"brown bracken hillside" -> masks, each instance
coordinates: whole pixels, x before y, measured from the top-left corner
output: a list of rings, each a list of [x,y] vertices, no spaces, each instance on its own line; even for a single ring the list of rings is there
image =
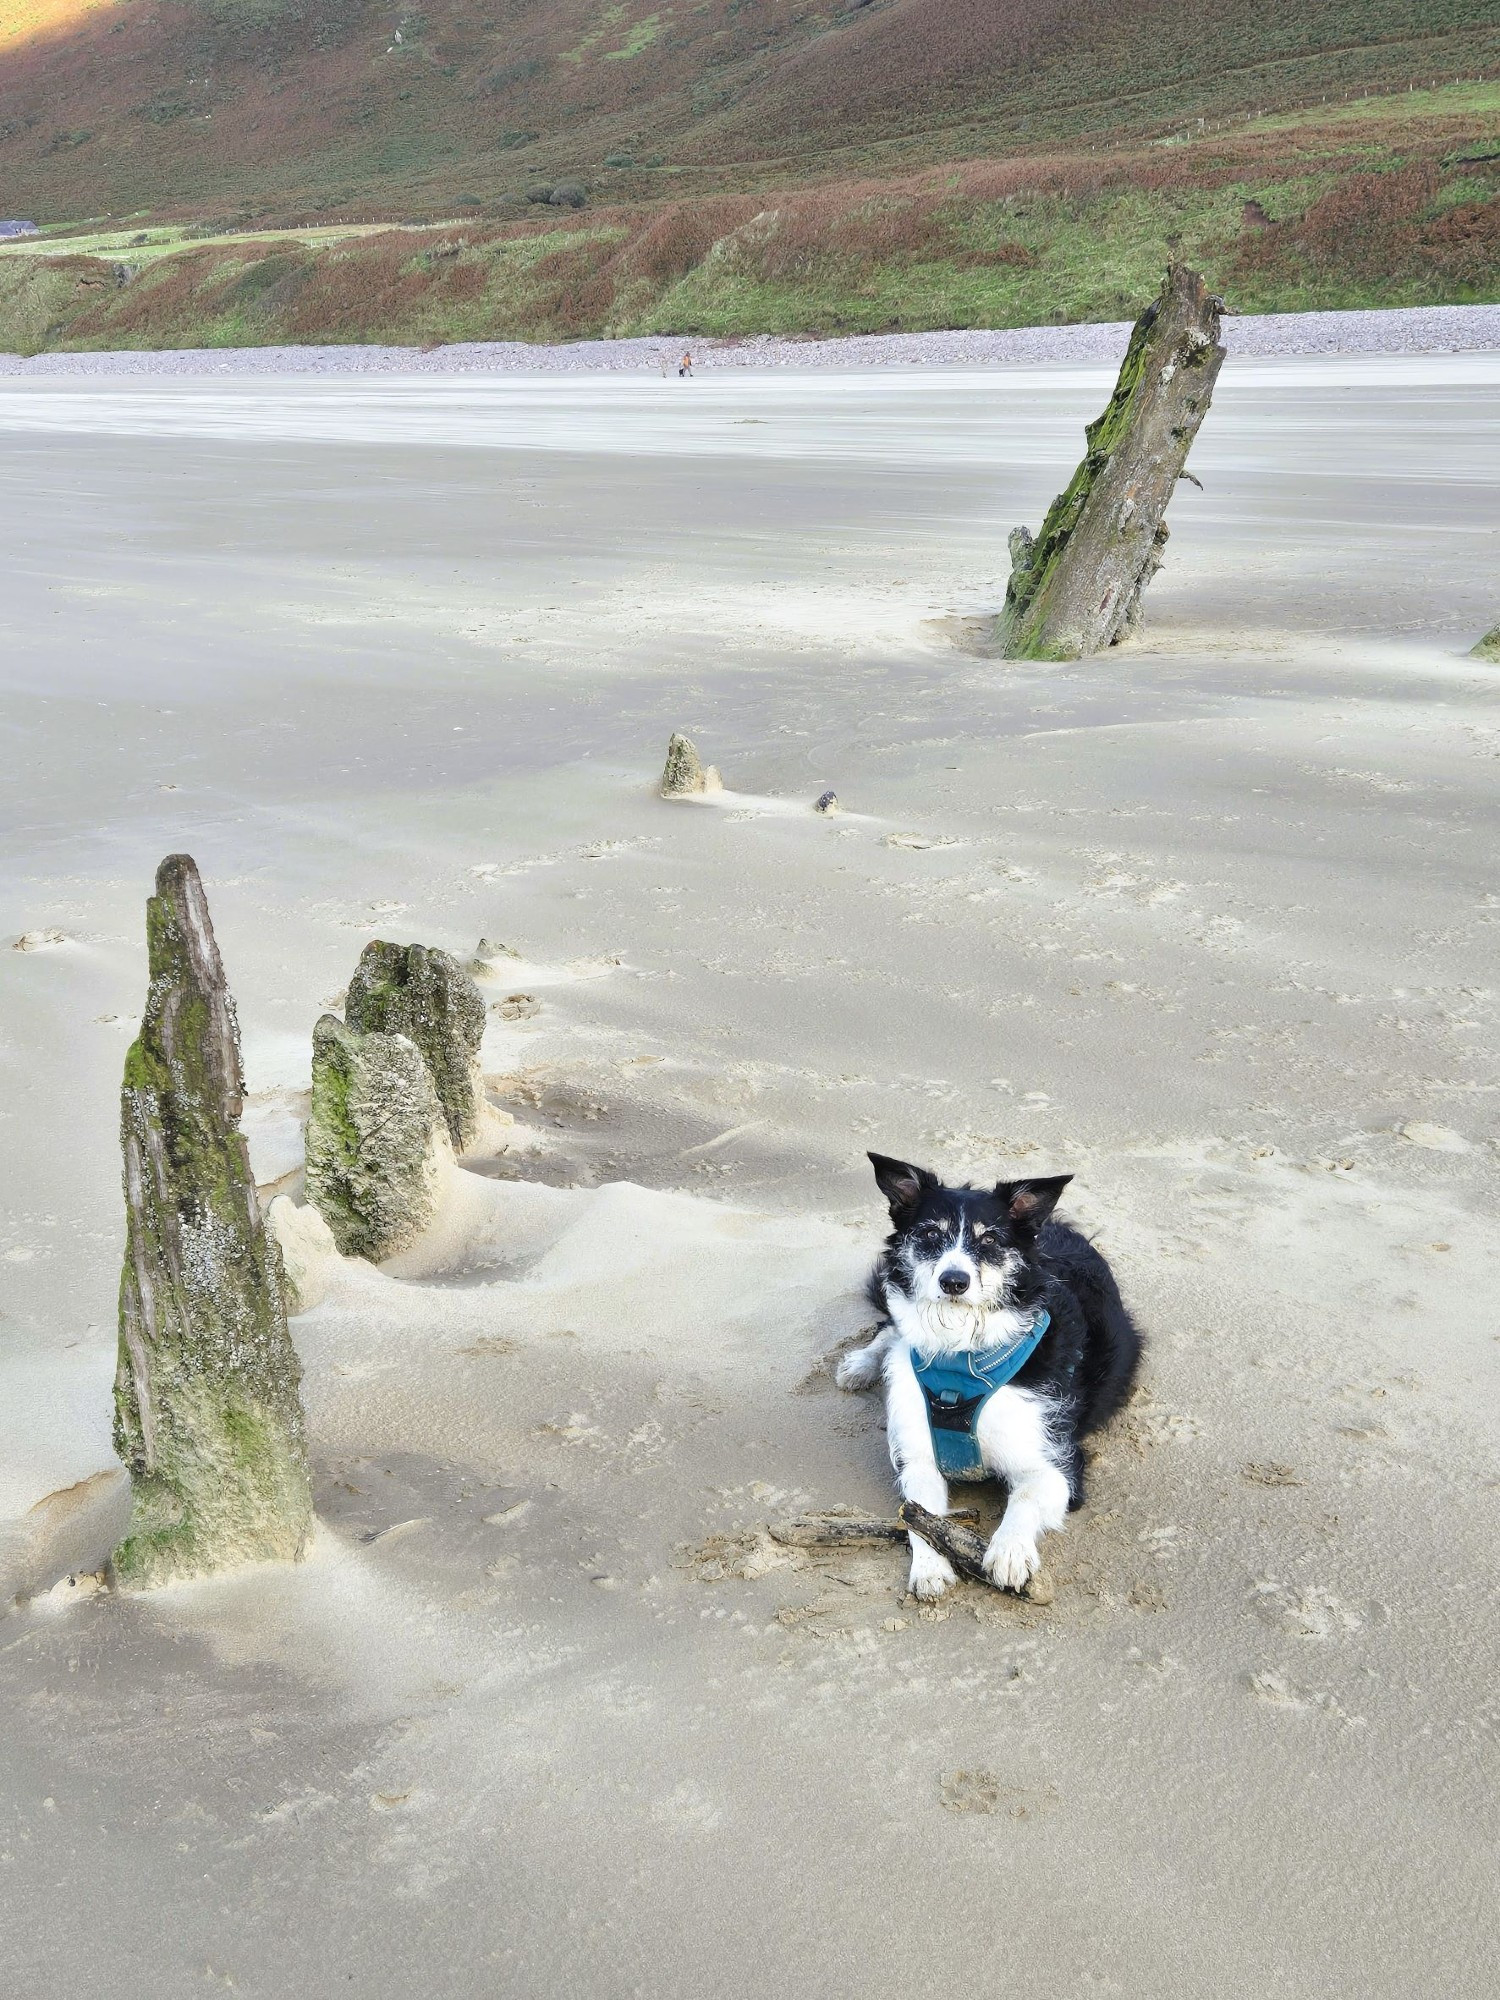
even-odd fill
[[[0,0],[0,212],[58,226],[191,224],[200,237],[347,221],[446,225],[442,246],[394,234],[345,242],[172,246],[172,255],[67,276],[64,260],[0,253],[0,340],[16,345],[282,338],[429,338],[659,329],[708,332],[1003,323],[1126,311],[1168,247],[1193,251],[1250,307],[1493,297],[1499,267],[1500,0],[829,0],[431,0],[405,9],[368,0]],[[575,206],[533,204],[558,187]]]
[[[857,6],[772,0],[429,0],[408,9],[371,0],[117,0],[68,19],[68,0],[32,1],[40,26],[0,47],[0,176],[7,211],[46,221],[140,214],[300,219],[320,215],[450,214],[462,197],[486,207],[539,176],[580,176],[599,197],[648,198],[691,187],[727,191],[940,159],[1151,135],[1189,121],[1500,72],[1500,0],[1026,0],[872,0]]]

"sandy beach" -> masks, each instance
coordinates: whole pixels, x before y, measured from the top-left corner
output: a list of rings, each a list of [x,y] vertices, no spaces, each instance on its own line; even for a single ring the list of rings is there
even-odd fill
[[[1011,665],[985,649],[1016,523],[1038,524],[1112,386],[1108,354],[1031,364],[479,376],[111,375],[29,367],[0,381],[3,675],[8,751],[0,890],[0,1271],[0,1884],[8,1991],[25,2000],[201,1994],[762,1996],[1042,1989],[1058,1995],[1480,1996],[1494,1985],[1499,1710],[1496,958],[1500,669],[1466,655],[1500,616],[1500,350],[1230,356],[1134,644],[1075,666]],[[56,1580],[102,1560],[123,1516],[109,1427],[120,1247],[118,1084],[145,993],[144,903],[159,858],[183,849],[201,865],[243,1031],[252,1155],[263,1190],[297,1193],[312,1030],[372,937],[511,949],[485,976],[489,1094],[516,1123],[455,1179],[433,1235],[390,1267],[330,1263],[323,1302],[296,1318],[321,1529],[310,1561],[127,1598]],[[769,1543],[766,1522],[797,1509],[891,1505],[879,1401],[834,1390],[829,1358],[871,1318],[859,1291],[885,1217],[863,1154],[871,1146],[962,1178],[1072,1172],[1067,1210],[1107,1250],[1150,1341],[1142,1390],[1096,1451],[1090,1503],[1047,1548],[1050,1606],[969,1585],[919,1608],[894,1551],[832,1558]],[[673,729],[724,770],[717,799],[669,804],[653,791]]]

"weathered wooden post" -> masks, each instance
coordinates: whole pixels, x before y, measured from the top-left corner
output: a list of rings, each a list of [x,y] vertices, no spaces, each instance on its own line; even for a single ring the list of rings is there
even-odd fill
[[[1201,276],[1180,264],[1171,265],[1159,295],[1137,320],[1112,398],[1100,418],[1086,427],[1087,451],[1067,489],[1055,500],[1036,538],[1022,527],[1011,534],[1012,572],[997,631],[1006,658],[1070,661],[1099,652],[1134,629],[1139,620],[1141,594],[1160,566],[1168,531],[1163,517],[1208,404],[1226,351],[1219,342],[1222,301],[1209,294]]]
[[[724,783],[716,766],[703,766],[697,748],[690,739],[680,733],[675,733],[670,737],[660,789],[662,798],[687,797],[722,791]]]
[[[414,1040],[404,1033],[360,1032],[325,1014],[314,1028],[311,1107],[305,1138],[306,1194],[328,1225],[340,1254],[378,1261],[407,1247],[430,1223],[438,1210],[444,1159],[451,1159],[446,1119],[426,1059]]]
[[[306,1132],[306,1188],[343,1254],[380,1261],[405,1248],[429,1225],[438,1210],[446,1165],[479,1135],[487,1114],[478,1055],[486,1023],[485,1003],[471,976],[451,955],[436,948],[375,941],[366,946],[347,991],[344,1022],[325,1015],[314,1029],[311,1110]]]
[[[443,1110],[453,1148],[461,1152],[478,1134],[484,1100],[477,1057],[486,1022],[486,1006],[472,978],[451,955],[437,948],[373,941],[366,946],[347,991],[344,1016],[347,1027],[360,1033],[403,1034],[421,1050]]]
[[[120,1341],[115,1390],[115,1444],[132,1477],[132,1520],[111,1564],[119,1585],[146,1586],[197,1576],[249,1561],[301,1557],[314,1525],[299,1389],[300,1367],[288,1332],[278,1251],[264,1229],[240,1121],[244,1093],[237,1023],[196,864],[185,854],[163,860],[147,910],[150,984],[140,1033],[125,1059],[121,1123],[128,1233],[119,1302]]]

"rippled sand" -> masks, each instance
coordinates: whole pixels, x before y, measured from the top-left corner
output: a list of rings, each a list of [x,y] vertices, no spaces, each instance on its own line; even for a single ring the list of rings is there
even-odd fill
[[[1231,361],[1195,453],[1141,644],[1071,668],[1008,665],[984,654],[1012,524],[1038,521],[1110,387],[1100,366],[546,381],[7,381],[0,389],[1,642],[9,746],[0,919],[0,1016],[6,1126],[0,1241],[0,1567],[9,1595],[101,1554],[116,1515],[108,1416],[120,1226],[115,1094],[144,986],[143,902],[160,855],[186,847],[202,864],[244,1030],[253,1157],[266,1186],[295,1189],[310,1032],[370,936],[506,943],[484,1057],[513,1142],[459,1177],[435,1237],[391,1270],[335,1266],[324,1303],[297,1319],[324,1532],[311,1562],[127,1601],[64,1587],[0,1617],[0,1867],[17,1993],[681,1994],[1044,1987],[1058,1994],[1479,1994],[1493,1959],[1495,1409],[1495,817],[1500,671],[1465,656],[1500,613],[1499,355]],[[1049,1549],[1050,1609],[969,1588],[918,1612],[895,1554],[818,1559],[767,1544],[764,1523],[796,1507],[888,1504],[878,1408],[831,1389],[825,1356],[866,1320],[857,1283],[881,1227],[866,1146],[963,1176],[1063,1170],[1152,1340],[1144,1392],[1099,1450],[1090,1506]],[[714,804],[664,804],[652,789],[671,730],[687,728],[730,786]]]

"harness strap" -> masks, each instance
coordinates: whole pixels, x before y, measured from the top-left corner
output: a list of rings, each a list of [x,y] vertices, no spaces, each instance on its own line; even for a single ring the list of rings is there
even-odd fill
[[[928,1356],[913,1348],[913,1367],[923,1392],[938,1469],[949,1479],[980,1480],[987,1476],[977,1439],[978,1418],[991,1396],[1014,1379],[1036,1349],[1050,1326],[1050,1314],[1044,1307],[1029,1330],[1007,1346],[993,1350],[944,1352]]]

